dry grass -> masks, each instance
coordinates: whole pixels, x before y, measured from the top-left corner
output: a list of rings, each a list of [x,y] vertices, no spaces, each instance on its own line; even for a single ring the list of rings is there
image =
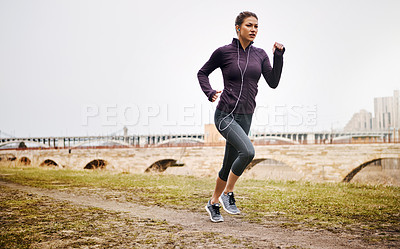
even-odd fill
[[[400,243],[400,188],[387,186],[337,183],[316,183],[292,181],[268,181],[241,179],[238,183],[235,192],[238,205],[245,215],[241,217],[248,221],[266,224],[277,223],[282,226],[297,229],[307,227],[313,229],[325,229],[335,232],[349,232],[358,234],[368,240],[376,240],[391,241],[396,244]],[[128,201],[140,202],[146,205],[157,205],[172,208],[186,209],[197,212],[204,212],[203,206],[211,195],[214,186],[215,180],[211,178],[205,178],[177,176],[158,174],[117,174],[105,171],[79,171],[51,169],[47,170],[30,167],[0,167],[1,179],[23,184],[43,188],[62,189],[70,191],[100,193],[104,190],[113,190],[115,197]]]

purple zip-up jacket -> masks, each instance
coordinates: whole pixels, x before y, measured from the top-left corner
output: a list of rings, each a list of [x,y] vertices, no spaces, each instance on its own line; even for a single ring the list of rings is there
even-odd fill
[[[221,68],[223,76],[224,86],[217,108],[225,112],[230,113],[234,108],[240,92],[241,82],[241,74],[238,65],[238,45],[239,47],[240,66],[243,72],[245,68],[248,54],[249,53],[249,59],[247,69],[245,72],[242,91],[239,102],[234,112],[240,114],[249,114],[253,113],[256,106],[255,100],[258,90],[258,82],[262,73],[270,88],[277,88],[281,75],[283,63],[283,55],[284,51],[275,50],[272,68],[269,59],[269,58],[263,49],[252,46],[252,42],[244,51],[238,39],[234,38],[232,43],[221,47],[215,50],[212,54],[210,58],[199,71],[197,75],[201,87],[210,102],[216,91],[211,87],[208,76],[217,68]]]

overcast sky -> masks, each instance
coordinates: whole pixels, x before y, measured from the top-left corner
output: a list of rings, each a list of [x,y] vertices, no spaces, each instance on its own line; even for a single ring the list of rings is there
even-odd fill
[[[140,1],[34,0],[0,0],[0,131],[17,136],[48,136],[101,135],[112,134],[127,126],[130,134],[180,133],[202,133],[204,124],[211,122],[216,103],[210,104],[199,86],[196,74],[215,49],[229,43],[235,35],[234,21],[239,11],[248,10],[255,12],[259,19],[259,31],[254,46],[263,48],[272,59],[271,51],[273,43],[277,41],[285,45],[284,66],[280,84],[277,89],[270,89],[262,77],[259,82],[256,111],[252,127],[253,131],[315,131],[337,129],[345,126],[355,112],[365,109],[373,113],[373,97],[393,96],[393,91],[400,88],[400,1],[379,0],[285,1],[261,1],[205,0]],[[223,90],[221,71],[217,69],[210,77],[213,89]]]

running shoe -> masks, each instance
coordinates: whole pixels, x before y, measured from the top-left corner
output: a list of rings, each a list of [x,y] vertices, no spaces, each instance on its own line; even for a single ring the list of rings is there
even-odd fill
[[[226,194],[222,193],[219,199],[224,210],[230,214],[240,214],[240,210],[237,207],[235,203],[234,193],[233,192],[229,192]]]
[[[225,221],[220,213],[220,205],[219,203],[211,204],[211,203],[209,200],[207,204],[205,207],[206,211],[209,213],[211,221],[214,222],[220,222]]]

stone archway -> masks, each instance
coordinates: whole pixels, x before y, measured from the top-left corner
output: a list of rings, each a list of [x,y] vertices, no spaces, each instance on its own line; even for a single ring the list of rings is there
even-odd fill
[[[168,167],[175,166],[183,166],[183,164],[179,164],[178,165],[177,160],[171,159],[162,159],[164,160],[159,160],[154,163],[145,170],[146,173],[153,172],[161,172],[165,171]]]
[[[86,164],[87,165],[83,168],[86,169],[105,169],[108,164],[107,161],[106,161],[102,159],[96,159],[94,160],[93,160]]]
[[[10,153],[6,153],[8,154],[1,154],[0,157],[0,161],[15,161],[17,159],[15,155]]]
[[[28,166],[31,165],[32,162],[31,161],[28,157],[21,157],[19,161],[20,164],[24,166]]]
[[[47,159],[41,163],[40,166],[43,167],[59,167],[59,166],[54,160],[50,159]]]
[[[369,184],[381,184],[400,185],[400,158],[375,158],[367,161],[355,168],[343,178],[342,182],[353,182]]]
[[[244,175],[245,178],[249,178],[263,180],[299,180],[303,178],[303,175],[294,168],[285,162],[270,158],[257,158],[252,161],[246,168]]]

